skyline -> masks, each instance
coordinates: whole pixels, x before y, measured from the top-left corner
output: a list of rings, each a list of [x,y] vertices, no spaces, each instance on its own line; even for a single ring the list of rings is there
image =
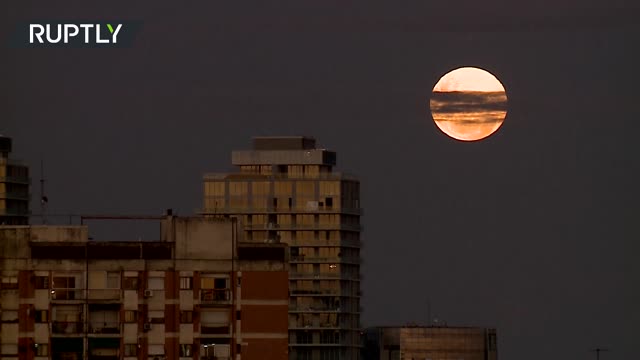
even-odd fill
[[[364,325],[400,325],[410,322],[425,323],[429,300],[432,315],[451,324],[497,327],[500,358],[592,358],[588,350],[598,346],[612,349],[603,359],[630,358],[636,354],[635,324],[640,320],[637,253],[638,163],[633,154],[638,153],[639,113],[634,95],[639,73],[637,11],[595,1],[573,12],[575,4],[540,3],[528,13],[493,1],[476,10],[444,4],[409,3],[404,7],[377,1],[367,8],[354,6],[346,16],[338,5],[254,4],[252,12],[236,4],[191,5],[180,8],[152,3],[107,8],[103,5],[11,5],[1,16],[0,32],[7,35],[15,22],[36,17],[127,17],[145,20],[133,49],[5,49],[0,132],[13,138],[13,155],[31,165],[33,211],[37,211],[39,163],[44,158],[49,213],[161,213],[168,207],[185,216],[202,207],[202,174],[230,170],[229,151],[248,149],[251,135],[312,135],[320,145],[338,152],[338,170],[358,175],[362,185]],[[452,68],[470,65],[484,67],[501,79],[509,95],[509,117],[495,134],[480,142],[460,143],[440,132],[429,115],[429,98],[438,78]],[[313,17],[320,11],[330,20]],[[549,6],[556,15],[545,18]]]

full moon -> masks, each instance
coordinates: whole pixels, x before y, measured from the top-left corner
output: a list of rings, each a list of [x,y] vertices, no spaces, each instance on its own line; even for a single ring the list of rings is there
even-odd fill
[[[438,128],[452,138],[463,141],[474,141],[484,139],[498,130],[506,117],[507,107],[507,97],[504,87],[496,77],[487,71],[473,67],[463,67],[451,71],[441,77],[434,87],[430,103],[430,107],[433,119]]]

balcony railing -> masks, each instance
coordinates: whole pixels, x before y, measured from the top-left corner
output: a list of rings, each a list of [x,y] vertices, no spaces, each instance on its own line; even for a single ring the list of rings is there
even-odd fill
[[[12,183],[29,184],[31,183],[30,178],[26,177],[20,177],[6,176],[4,177],[0,177],[0,183]]]
[[[196,213],[207,214],[263,214],[267,213],[282,214],[295,214],[304,213],[315,214],[319,213],[334,214],[364,215],[363,209],[359,208],[354,208],[334,206],[330,207],[326,206],[298,206],[284,207],[271,207],[259,206],[231,207],[221,206],[217,207],[200,209],[196,209]],[[215,197],[208,196],[205,198],[213,198]]]
[[[230,289],[204,289],[200,291],[200,300],[202,304],[220,304],[229,303],[231,299],[231,294]]]
[[[323,280],[327,279],[331,280],[331,279],[354,280],[361,280],[357,275],[343,274],[336,272],[313,273],[307,272],[289,272],[289,279],[294,280]]]
[[[27,201],[31,198],[30,197],[28,193],[12,192],[2,192],[4,193],[0,193],[0,199],[5,199],[22,200]]]
[[[122,297],[122,290],[118,289],[88,289],[88,300],[120,300]]]
[[[328,172],[312,173],[280,173],[264,174],[249,172],[245,172],[243,173],[236,173],[232,174],[224,173],[208,173],[204,175],[205,181],[218,180],[223,180],[230,176],[246,176],[247,178],[258,179],[271,179],[310,180],[345,180],[358,181],[358,178],[354,175],[346,173],[336,172],[326,173]]]
[[[358,231],[362,231],[362,226],[358,224],[284,224],[269,223],[265,224],[249,225],[244,225],[244,230],[337,230]]]
[[[203,334],[230,334],[230,329],[228,324],[212,323],[202,323],[200,333]]]
[[[20,216],[20,217],[24,216],[28,216],[32,213],[28,210],[23,210],[5,209],[0,209],[0,215],[5,216]]]
[[[84,332],[84,322],[75,322],[57,321],[53,321],[51,325],[51,330],[53,334],[79,334]]]
[[[360,264],[361,260],[359,258],[351,257],[319,257],[299,255],[300,256],[292,256],[290,262],[295,263],[300,262],[323,263],[341,263],[356,264]]]
[[[345,312],[341,308],[336,306],[332,307],[328,306],[302,306],[290,305],[289,307],[289,311],[292,312]]]
[[[299,295],[328,296],[326,295],[333,296],[340,296],[340,290],[336,289],[297,289],[293,288],[289,290],[292,295]]]
[[[89,324],[89,334],[120,334],[120,328],[121,324],[118,322],[93,322]]]
[[[69,289],[67,288],[63,289],[57,288],[51,290],[51,300],[61,301],[85,300],[86,296],[86,291],[83,289]]]

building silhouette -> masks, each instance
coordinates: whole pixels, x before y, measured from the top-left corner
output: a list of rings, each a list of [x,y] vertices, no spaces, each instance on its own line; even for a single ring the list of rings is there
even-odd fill
[[[236,236],[239,231],[236,219],[181,218],[170,216],[160,218],[162,231],[157,241],[102,241],[88,240],[88,226],[0,226],[0,306],[1,322],[0,358],[7,360],[76,360],[80,359],[113,360],[155,359],[170,360],[188,359],[219,360],[281,360],[287,358],[288,266],[288,251],[285,244],[243,243]]]
[[[374,327],[366,329],[363,341],[363,360],[383,360],[432,359],[497,360],[497,346],[495,329],[467,327],[429,326],[403,326],[399,327]]]
[[[12,150],[12,142],[11,138],[0,135],[0,225],[24,225],[28,224],[29,218],[29,186],[30,182],[29,175],[29,168],[16,160],[12,160],[9,156]]]
[[[290,251],[289,299],[289,358],[311,360],[360,359],[360,218],[361,214],[359,181],[354,177],[333,171],[336,164],[336,152],[317,148],[315,139],[307,137],[255,137],[252,151],[232,151],[232,163],[239,171],[222,174],[208,174],[204,176],[204,215],[216,217],[237,217],[243,224],[244,231],[241,235],[246,242],[261,243],[288,243]]]

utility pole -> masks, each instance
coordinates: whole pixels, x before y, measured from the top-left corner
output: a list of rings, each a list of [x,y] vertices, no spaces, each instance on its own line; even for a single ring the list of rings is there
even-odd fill
[[[605,352],[610,350],[606,348],[596,348],[589,351],[597,353],[596,354],[596,360],[599,360],[600,358],[600,352]]]

